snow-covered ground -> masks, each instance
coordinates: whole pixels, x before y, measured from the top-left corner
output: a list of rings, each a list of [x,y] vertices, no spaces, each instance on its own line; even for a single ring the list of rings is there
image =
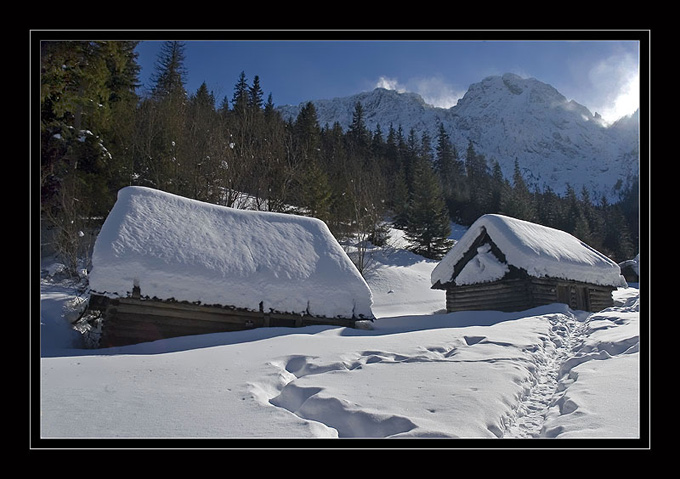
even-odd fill
[[[41,438],[532,438],[646,438],[646,375],[644,368],[647,352],[645,331],[640,349],[639,291],[636,285],[615,290],[615,307],[591,314],[555,304],[516,313],[484,311],[443,314],[445,304],[444,291],[430,290],[430,274],[437,263],[403,250],[403,238],[394,230],[392,247],[374,250],[365,276],[373,294],[373,312],[377,319],[366,330],[321,326],[298,328],[271,328],[178,338],[118,348],[90,350],[77,347],[66,321],[76,313],[81,300],[73,288],[46,275],[41,280],[41,353],[39,373],[39,427]]]

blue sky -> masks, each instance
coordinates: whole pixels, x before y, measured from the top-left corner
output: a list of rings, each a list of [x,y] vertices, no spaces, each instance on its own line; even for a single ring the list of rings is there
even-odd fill
[[[430,104],[445,107],[453,106],[471,84],[480,81],[487,76],[512,72],[524,77],[532,77],[552,85],[569,99],[582,104],[610,121],[632,112],[639,106],[640,43],[634,40],[622,41],[607,40],[585,41],[515,40],[511,41],[435,40],[410,41],[296,40],[285,39],[269,41],[208,40],[185,40],[185,65],[188,71],[186,87],[191,94],[204,82],[220,101],[225,95],[230,100],[240,72],[244,71],[249,83],[258,74],[265,97],[271,92],[275,105],[298,104],[303,101],[347,96],[379,86],[418,93]],[[147,87],[162,41],[142,41],[138,47],[138,61],[142,68],[140,79]]]

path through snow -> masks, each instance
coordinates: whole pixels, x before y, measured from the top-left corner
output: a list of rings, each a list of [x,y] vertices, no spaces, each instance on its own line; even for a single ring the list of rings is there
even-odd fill
[[[639,335],[624,335],[620,341],[602,341],[597,338],[598,332],[609,328],[627,312],[638,314],[637,301],[592,314],[568,309],[523,319],[534,322],[539,342],[528,342],[518,349],[518,342],[508,343],[487,335],[493,331],[480,328],[447,330],[452,335],[435,344],[421,344],[409,349],[372,349],[349,354],[315,356],[302,354],[289,355],[270,362],[273,380],[266,385],[250,384],[264,406],[280,408],[313,425],[322,436],[341,437],[462,437],[490,435],[500,438],[542,438],[559,436],[564,429],[553,419],[566,417],[579,409],[579,404],[567,393],[579,376],[574,368],[588,361],[607,359],[620,354],[638,351]],[[516,384],[515,402],[507,401],[507,395],[498,396],[496,400],[505,403],[502,417],[485,417],[473,422],[487,425],[485,430],[470,433],[469,427],[460,425],[460,416],[451,417],[449,412],[470,409],[471,416],[484,409],[476,391],[492,398],[496,387],[507,391],[510,381]],[[382,383],[380,392],[369,387],[377,378],[394,376],[386,369],[399,366],[398,386]],[[419,402],[408,407],[398,406],[399,398],[393,395],[405,389]],[[477,367],[486,367],[485,382],[479,383],[479,377],[469,374]],[[433,381],[438,381],[436,401],[425,396]],[[422,390],[422,397],[413,393],[414,389]],[[448,403],[449,411],[441,405]]]
[[[511,420],[503,436],[507,438],[535,438],[541,435],[548,411],[560,391],[560,385],[559,381],[563,373],[562,366],[582,341],[586,330],[585,325],[585,317],[578,318],[575,314],[556,314],[547,316],[551,325],[548,338],[543,337],[544,348],[535,348],[531,353],[534,359],[533,379],[532,384],[527,392],[521,399],[515,418]]]
[[[534,379],[531,387],[521,399],[514,418],[510,420],[503,437],[508,438],[526,438],[555,437],[563,431],[562,426],[551,427],[548,423],[549,419],[556,416],[565,417],[575,412],[580,406],[569,396],[569,386],[577,381],[579,374],[575,369],[580,365],[592,360],[604,360],[639,352],[639,334],[635,335],[624,334],[613,340],[608,336],[604,340],[599,337],[602,332],[616,326],[625,325],[627,315],[636,316],[639,312],[639,296],[622,300],[619,305],[591,314],[580,311],[571,312],[565,315],[559,314],[547,316],[551,324],[549,337],[544,339],[545,348],[535,351],[535,362]]]

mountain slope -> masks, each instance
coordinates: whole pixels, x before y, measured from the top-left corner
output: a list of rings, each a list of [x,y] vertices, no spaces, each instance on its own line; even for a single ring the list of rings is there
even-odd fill
[[[320,125],[331,125],[337,122],[346,129],[350,123],[356,102],[362,103],[366,125],[373,131],[379,124],[384,134],[392,124],[396,129],[400,124],[406,136],[412,127],[419,134],[426,130],[434,139],[441,122],[462,156],[471,140],[477,152],[485,155],[488,160],[498,161],[504,174],[510,178],[516,158],[529,184],[542,189],[548,187],[562,195],[569,183],[578,193],[584,185],[596,198],[603,195],[615,200],[617,184],[625,183],[630,176],[637,174],[639,168],[638,123],[636,115],[607,127],[598,115],[593,115],[586,107],[567,99],[551,86],[532,78],[525,79],[513,74],[507,74],[500,76],[492,76],[470,86],[467,92],[457,105],[447,110],[428,105],[416,93],[401,93],[380,88],[348,97],[314,101]],[[303,105],[285,106],[278,108],[285,118],[295,118]]]

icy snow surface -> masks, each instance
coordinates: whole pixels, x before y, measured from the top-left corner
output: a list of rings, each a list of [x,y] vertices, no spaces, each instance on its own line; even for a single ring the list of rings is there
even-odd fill
[[[488,214],[479,218],[459,241],[447,254],[432,272],[431,282],[444,284],[450,281],[454,265],[461,259],[484,228],[491,239],[505,255],[508,264],[526,270],[529,275],[536,277],[550,277],[620,287],[626,287],[625,279],[621,276],[618,264],[566,232],[525,221],[497,214]],[[466,274],[457,284],[466,284],[490,280],[483,276],[478,280]],[[485,260],[478,255],[485,255],[489,253],[478,253],[477,258],[481,261]]]
[[[261,303],[264,310],[332,317],[373,318],[371,290],[323,222],[313,218],[264,212],[239,210],[200,202],[143,187],[127,187],[120,191],[115,205],[106,220],[96,241],[92,259],[93,267],[90,278],[90,286],[93,291],[111,296],[126,296],[138,285],[142,295],[155,298],[234,306],[258,311]]]

